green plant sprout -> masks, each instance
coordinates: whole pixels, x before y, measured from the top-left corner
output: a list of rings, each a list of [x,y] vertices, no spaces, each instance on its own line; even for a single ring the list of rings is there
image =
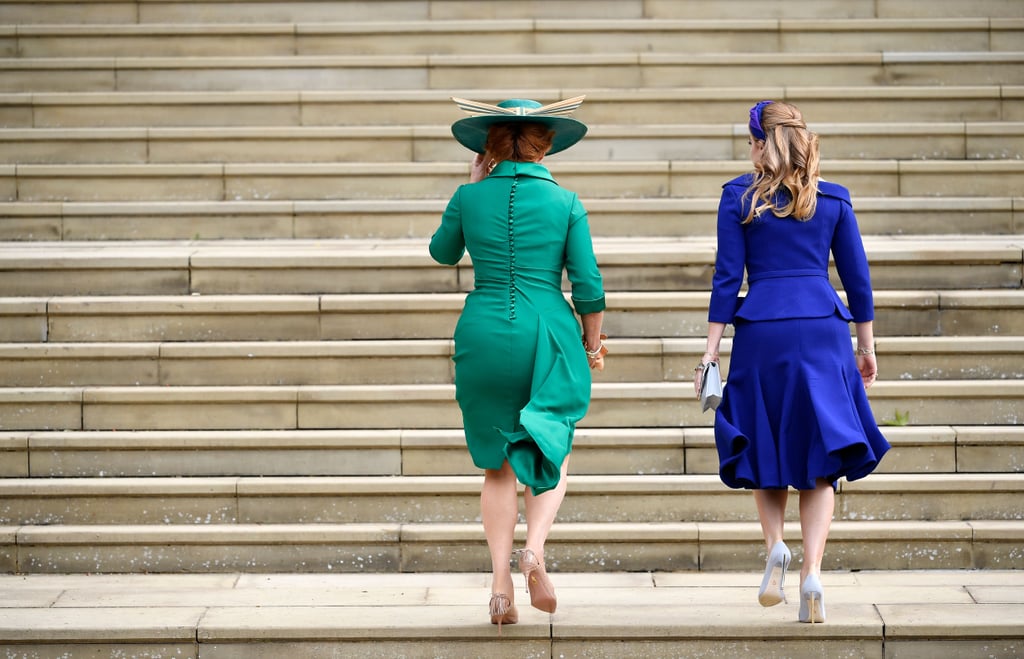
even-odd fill
[[[897,409],[894,412],[894,418],[883,420],[881,423],[886,426],[905,426],[909,424],[910,415],[909,410],[902,413]]]

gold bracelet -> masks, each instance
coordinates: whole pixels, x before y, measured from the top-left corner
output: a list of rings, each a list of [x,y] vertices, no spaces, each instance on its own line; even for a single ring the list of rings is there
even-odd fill
[[[873,349],[867,348],[862,348],[858,347],[856,350],[856,355],[871,355],[875,354]]]

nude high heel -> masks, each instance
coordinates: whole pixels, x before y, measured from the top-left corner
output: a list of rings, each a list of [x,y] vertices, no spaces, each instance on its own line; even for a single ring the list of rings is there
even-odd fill
[[[500,637],[502,624],[516,624],[518,621],[518,613],[516,608],[511,602],[509,596],[503,593],[492,593],[489,605],[489,612],[491,624],[498,624],[498,633]]]
[[[516,552],[519,556],[518,563],[519,570],[523,573],[526,580],[526,587],[531,599],[531,606],[547,613],[555,613],[557,603],[553,586],[542,564],[537,558],[533,551],[528,549],[523,549]]]

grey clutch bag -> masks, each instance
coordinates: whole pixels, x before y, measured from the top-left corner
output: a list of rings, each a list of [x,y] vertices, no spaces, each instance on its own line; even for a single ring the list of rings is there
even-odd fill
[[[716,362],[709,362],[705,367],[702,374],[699,398],[702,406],[702,411],[705,412],[709,409],[716,410],[721,400],[723,389],[719,364]]]

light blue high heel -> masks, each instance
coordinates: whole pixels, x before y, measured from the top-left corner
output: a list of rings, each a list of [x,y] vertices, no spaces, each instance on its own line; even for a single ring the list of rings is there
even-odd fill
[[[801,589],[801,601],[799,615],[799,622],[816,623],[823,623],[826,619],[825,606],[823,596],[823,590],[818,575],[810,573],[804,580]]]
[[[763,606],[767,607],[774,606],[786,600],[783,588],[786,571],[791,560],[791,555],[790,551],[783,541],[778,541],[772,548],[769,554],[765,571],[759,591],[758,602]]]

